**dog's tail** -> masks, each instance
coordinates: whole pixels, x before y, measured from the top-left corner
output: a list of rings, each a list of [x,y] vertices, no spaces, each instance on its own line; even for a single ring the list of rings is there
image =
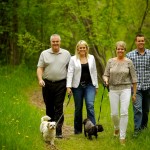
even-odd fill
[[[48,121],[52,119],[48,116],[44,116],[41,118],[41,122],[46,121]]]

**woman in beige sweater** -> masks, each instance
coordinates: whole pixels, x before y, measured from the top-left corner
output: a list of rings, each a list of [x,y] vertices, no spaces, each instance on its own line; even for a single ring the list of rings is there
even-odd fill
[[[134,102],[136,98],[136,88],[137,78],[136,74],[135,69],[131,60],[125,57],[126,45],[126,43],[122,41],[120,41],[116,43],[116,51],[117,57],[109,59],[107,63],[103,77],[104,81],[109,88],[109,97],[110,101],[111,113],[112,120],[114,124],[114,136],[119,136],[120,133],[120,142],[123,146],[125,143],[126,132],[128,121],[128,110],[130,101],[131,93],[131,86],[133,86],[133,94],[132,101]],[[119,105],[120,107],[120,111],[119,110]],[[120,115],[119,116],[119,111],[120,113]]]

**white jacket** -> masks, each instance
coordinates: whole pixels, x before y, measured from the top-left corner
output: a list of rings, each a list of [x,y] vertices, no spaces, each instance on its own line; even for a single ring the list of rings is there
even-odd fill
[[[76,56],[72,56],[69,63],[67,77],[67,83],[66,87],[70,87],[70,88],[72,87],[77,88],[79,86],[81,75],[81,66],[80,59],[76,59],[78,58]],[[96,88],[98,88],[98,84],[97,73],[96,65],[94,56],[89,54],[88,57],[89,70],[90,72],[92,83]]]

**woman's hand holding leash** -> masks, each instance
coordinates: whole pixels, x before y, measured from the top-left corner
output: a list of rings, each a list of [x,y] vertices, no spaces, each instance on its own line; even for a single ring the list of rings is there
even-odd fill
[[[108,84],[108,77],[104,76],[103,75],[103,79],[106,86],[108,86],[109,82]]]
[[[70,87],[67,87],[67,90],[68,96],[71,95],[72,95],[72,91]]]
[[[104,81],[103,86],[107,88],[107,89],[109,93],[109,86],[108,77],[104,76],[103,75],[103,79]]]

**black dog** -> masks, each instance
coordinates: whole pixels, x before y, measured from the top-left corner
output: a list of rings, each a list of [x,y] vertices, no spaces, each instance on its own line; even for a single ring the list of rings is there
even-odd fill
[[[91,141],[92,139],[92,135],[94,135],[97,139],[98,134],[96,133],[101,132],[104,130],[102,125],[95,125],[90,121],[91,120],[87,118],[86,120],[85,118],[83,122],[84,126],[84,134],[86,138],[88,133],[88,137]]]

